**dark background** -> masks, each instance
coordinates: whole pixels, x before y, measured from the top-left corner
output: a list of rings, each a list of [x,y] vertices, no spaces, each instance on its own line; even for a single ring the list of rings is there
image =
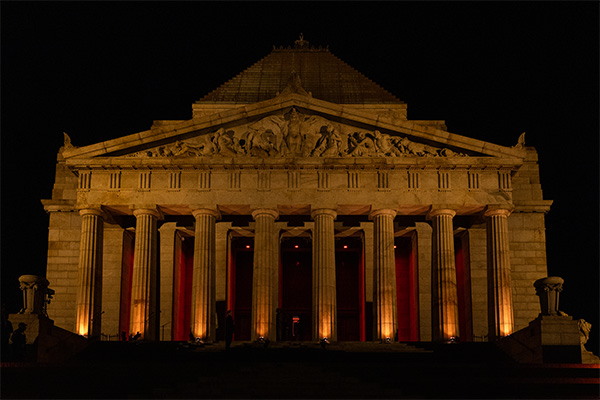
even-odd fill
[[[45,275],[48,218],[39,200],[51,197],[57,151],[63,142],[63,130],[69,134],[75,146],[84,146],[149,129],[154,119],[191,119],[191,104],[269,53],[274,45],[292,45],[302,31],[311,45],[329,45],[331,52],[408,104],[409,119],[445,119],[450,132],[511,147],[525,130],[527,146],[535,146],[539,154],[543,197],[555,201],[546,219],[549,274],[565,278],[560,309],[577,318],[584,318],[593,324],[589,349],[598,354],[599,311],[598,202],[599,187],[598,6],[597,2],[417,3],[313,2],[173,3],[151,2],[117,3],[91,2],[1,2],[1,239],[2,299],[13,313],[22,305],[17,278],[23,274]]]

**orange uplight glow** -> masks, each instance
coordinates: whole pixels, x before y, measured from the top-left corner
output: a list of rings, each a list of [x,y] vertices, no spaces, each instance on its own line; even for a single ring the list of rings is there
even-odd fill
[[[294,248],[298,249],[299,247],[299,245],[295,245]]]
[[[344,245],[343,248],[346,249],[349,247],[346,245]]]
[[[206,330],[202,328],[203,323],[198,323],[194,324],[192,331],[195,338],[205,339],[207,337],[206,332]]]
[[[249,249],[250,249],[250,245],[246,245],[246,248]]]

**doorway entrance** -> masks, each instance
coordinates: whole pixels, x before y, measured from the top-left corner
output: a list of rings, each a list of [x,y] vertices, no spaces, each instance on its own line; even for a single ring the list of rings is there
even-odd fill
[[[191,308],[192,286],[193,268],[194,246],[194,238],[182,234],[181,232],[177,231],[175,237],[175,250],[173,280],[173,315],[172,338],[176,341],[185,341],[189,340],[191,321]]]
[[[312,340],[312,243],[309,237],[294,237],[292,238],[283,238],[281,242],[280,282],[279,291],[279,309],[277,313],[277,341],[307,341]]]
[[[364,330],[364,277],[363,246],[361,237],[345,237],[343,238],[336,238],[336,252],[335,256],[336,260],[336,280],[337,314],[337,337],[338,341],[364,341],[365,328]]]
[[[229,308],[232,312],[235,323],[234,334],[234,339],[238,341],[251,341],[252,295],[253,273],[254,241],[252,237],[232,237],[230,242],[231,244],[231,255],[229,273]]]
[[[416,258],[417,254],[415,233],[411,233],[405,236],[396,237],[394,242],[395,254],[396,284],[398,332],[398,341],[419,341],[418,304]]]

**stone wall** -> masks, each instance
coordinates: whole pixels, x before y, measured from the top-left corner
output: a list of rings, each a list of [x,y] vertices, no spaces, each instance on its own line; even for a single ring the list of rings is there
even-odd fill
[[[77,196],[77,177],[64,165],[59,155],[59,161],[56,167],[55,182],[52,193],[52,199],[44,202],[44,206],[49,213],[48,252],[46,277],[50,283],[50,287],[55,290],[56,294],[48,307],[48,316],[54,320],[56,325],[65,329],[73,331],[75,327],[76,301],[78,282],[79,253],[81,234],[81,218],[78,212],[73,209]]]
[[[488,310],[487,287],[487,244],[486,229],[485,225],[476,225],[468,230],[470,262],[471,294],[473,333],[473,340],[478,341],[483,340],[488,334]]]
[[[119,334],[120,307],[121,293],[121,282],[123,255],[124,229],[117,225],[111,224],[104,222],[103,252],[102,313],[101,330],[102,334],[114,336]]]
[[[515,331],[528,326],[529,322],[536,318],[540,312],[538,299],[533,288],[533,282],[548,275],[546,256],[545,215],[552,201],[544,201],[540,182],[537,152],[532,148],[526,148],[527,154],[524,164],[512,179],[512,193],[515,210],[508,218],[513,296],[515,327]]]

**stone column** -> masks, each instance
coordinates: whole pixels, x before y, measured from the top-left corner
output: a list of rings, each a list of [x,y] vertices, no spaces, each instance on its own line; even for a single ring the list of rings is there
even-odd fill
[[[323,338],[327,338],[332,341],[337,341],[337,318],[336,281],[335,258],[334,227],[334,220],[338,214],[333,210],[324,208],[313,210],[311,214],[314,221],[313,244],[313,339],[318,340]]]
[[[78,288],[76,306],[76,330],[79,335],[88,336],[99,336],[101,332],[100,319],[101,312],[102,272],[103,226],[103,213],[100,209],[90,208],[80,210],[80,215],[82,220],[78,275]]]
[[[511,281],[511,269],[509,249],[508,226],[507,220],[510,210],[504,209],[488,209],[484,214],[487,219],[487,253],[488,261],[487,265],[488,287],[488,334],[491,341],[509,335],[513,332],[514,326]]]
[[[157,296],[156,290],[157,286],[157,241],[158,237],[157,222],[159,215],[158,210],[150,208],[135,209],[133,213],[136,218],[132,287],[131,303],[131,333],[135,335],[138,331],[144,339],[155,340],[158,318],[157,314],[158,310],[156,306]]]
[[[434,341],[448,341],[459,336],[458,305],[457,283],[454,247],[453,224],[452,219],[456,213],[453,209],[432,209],[428,216],[432,221],[433,228],[432,237],[432,335]]]
[[[274,301],[278,285],[278,265],[275,257],[276,249],[279,244],[275,234],[275,219],[279,217],[276,209],[255,209],[252,213],[255,223],[254,257],[253,264],[252,322],[251,340],[262,338],[272,341],[276,340],[276,311],[277,305]]]
[[[394,240],[394,219],[396,215],[396,211],[392,209],[380,209],[372,212],[369,217],[374,221],[374,260],[375,282],[375,305],[376,335],[375,339],[390,341],[395,341],[397,330],[397,312],[396,289],[395,263]]]
[[[193,215],[196,221],[195,226],[195,233],[192,290],[191,319],[191,331],[196,338],[200,338],[205,341],[216,341],[215,269],[215,226],[219,213],[217,209],[207,208],[193,209]]]

